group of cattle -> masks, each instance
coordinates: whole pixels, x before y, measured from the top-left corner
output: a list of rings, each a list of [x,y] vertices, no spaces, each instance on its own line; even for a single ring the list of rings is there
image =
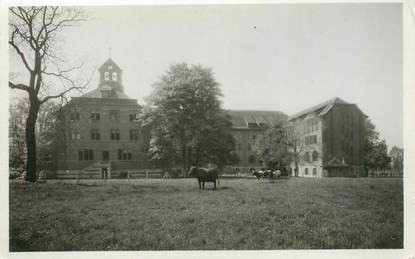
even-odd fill
[[[269,170],[264,170],[264,169],[256,171],[253,169],[251,169],[252,175],[253,175],[260,181],[266,179],[267,179],[272,182],[274,182],[275,179],[279,179],[281,176],[281,171],[279,170],[273,170],[267,169]]]
[[[214,189],[216,189],[216,180],[219,185],[219,173],[217,169],[211,169],[196,167],[192,166],[189,171],[188,175],[191,177],[195,177],[197,180],[199,185],[199,189],[205,189],[205,183],[208,182],[212,182],[214,185]],[[254,176],[260,181],[267,179],[271,182],[274,182],[274,180],[280,178],[281,174],[281,170],[260,170],[256,171],[253,169],[251,169],[252,175]]]

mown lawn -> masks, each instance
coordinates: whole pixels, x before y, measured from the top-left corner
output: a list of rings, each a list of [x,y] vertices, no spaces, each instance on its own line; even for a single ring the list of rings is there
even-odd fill
[[[108,181],[82,181],[79,185],[71,181],[50,181],[45,184],[25,184],[25,191],[20,191],[17,182],[10,182],[10,251],[102,250],[173,250],[226,249],[297,249],[358,248],[403,248],[403,208],[402,179],[331,178],[319,179],[299,179],[291,178],[272,183],[261,183],[253,179],[222,179],[218,189],[199,191],[195,179]]]

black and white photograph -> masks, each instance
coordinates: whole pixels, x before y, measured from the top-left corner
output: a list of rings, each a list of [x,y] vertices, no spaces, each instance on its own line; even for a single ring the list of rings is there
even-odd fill
[[[375,258],[415,258],[409,234],[414,225],[413,217],[405,217],[414,207],[414,192],[407,183],[410,173],[409,160],[414,154],[410,146],[414,120],[407,106],[414,103],[415,92],[406,87],[405,64],[409,55],[404,55],[406,29],[404,21],[415,22],[415,2],[262,2],[142,4],[138,2],[81,5],[65,1],[61,5],[8,1],[2,8],[2,40],[7,68],[3,74],[3,135],[9,138],[3,142],[4,188],[5,225],[4,256],[39,256],[42,251],[53,258],[55,252],[74,252],[58,256],[71,258],[79,252],[112,252],[113,257],[126,250],[137,256],[143,251],[197,253],[210,252],[213,258],[223,251],[237,251],[242,258],[247,251],[253,257],[267,251],[274,255],[284,251],[294,258],[308,258],[307,253],[322,252],[321,258],[339,250],[338,258],[359,258],[357,250]]]

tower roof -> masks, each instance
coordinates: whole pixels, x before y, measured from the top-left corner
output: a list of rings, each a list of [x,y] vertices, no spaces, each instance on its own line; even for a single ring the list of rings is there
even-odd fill
[[[100,72],[104,70],[104,69],[110,65],[112,65],[115,69],[120,70],[122,69],[110,58],[108,58],[108,60],[103,63],[98,69]]]

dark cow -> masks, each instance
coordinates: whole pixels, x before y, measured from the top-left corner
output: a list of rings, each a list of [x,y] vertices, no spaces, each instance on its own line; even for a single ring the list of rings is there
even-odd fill
[[[194,167],[191,167],[188,175],[192,177],[196,177],[198,181],[199,187],[199,189],[205,189],[205,182],[213,182],[214,186],[214,189],[216,189],[216,179],[218,184],[219,184],[218,170],[214,169],[210,169]]]

